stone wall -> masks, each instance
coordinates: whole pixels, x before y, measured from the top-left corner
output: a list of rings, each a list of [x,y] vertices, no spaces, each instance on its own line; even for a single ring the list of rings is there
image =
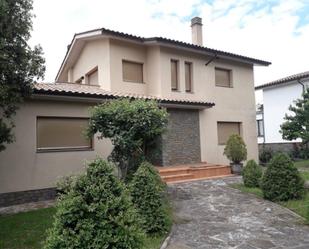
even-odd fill
[[[300,143],[267,143],[263,144],[259,144],[259,152],[263,151],[263,148],[267,149],[271,149],[274,152],[281,152],[288,153],[288,154],[292,152],[298,147]]]
[[[179,109],[168,109],[169,116],[169,120],[167,130],[162,136],[162,159],[161,161],[163,166],[171,165],[184,164],[197,163],[201,161],[200,138],[199,115],[199,110]]]
[[[1,193],[0,196],[0,207],[4,207],[14,205],[22,204],[32,202],[55,199],[56,197],[56,189],[54,188],[45,188],[47,189],[43,189],[24,191],[5,193]]]

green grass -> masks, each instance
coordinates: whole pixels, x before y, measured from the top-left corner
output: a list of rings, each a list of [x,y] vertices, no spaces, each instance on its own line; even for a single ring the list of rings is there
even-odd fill
[[[309,160],[304,160],[302,161],[297,161],[293,164],[298,168],[307,169],[309,170]]]
[[[292,200],[283,202],[279,202],[277,203],[293,211],[306,219],[309,225],[309,192],[308,190],[306,194],[303,199],[297,200]],[[250,193],[255,195],[260,198],[263,198],[263,194],[261,189],[259,188],[249,188],[244,186],[244,184],[231,184],[230,186],[239,190],[246,193]]]
[[[10,215],[0,216],[0,248],[5,249],[37,249],[42,248],[42,242],[45,237],[47,228],[51,226],[53,220],[53,216],[55,212],[55,208],[47,208],[34,211],[16,214]]]
[[[305,181],[309,181],[309,171],[304,171],[306,172],[301,172],[301,175]]]
[[[33,211],[16,214],[0,216],[0,249],[42,249],[43,242],[46,237],[46,231],[52,224],[53,220],[53,216],[55,213],[55,208],[46,208]],[[161,236],[159,237],[147,237],[144,242],[144,249],[159,249],[166,236]]]
[[[241,183],[237,183],[235,184],[231,184],[230,186],[237,189],[241,190],[243,192],[250,193],[255,195],[261,198],[263,198],[263,194],[261,189],[257,188],[250,188],[245,186],[245,185]]]

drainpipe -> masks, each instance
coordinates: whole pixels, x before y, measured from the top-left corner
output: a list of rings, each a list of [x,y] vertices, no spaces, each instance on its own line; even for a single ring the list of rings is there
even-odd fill
[[[305,87],[304,83],[302,83],[298,78],[297,82],[301,85],[302,85],[303,91],[304,94],[305,92]]]

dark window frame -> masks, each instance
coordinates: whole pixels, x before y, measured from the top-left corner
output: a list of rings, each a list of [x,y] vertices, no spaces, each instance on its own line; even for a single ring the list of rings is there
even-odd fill
[[[264,124],[263,119],[259,119],[255,121],[257,121],[257,133],[258,137],[264,137]],[[262,127],[261,125],[260,123],[262,123]]]

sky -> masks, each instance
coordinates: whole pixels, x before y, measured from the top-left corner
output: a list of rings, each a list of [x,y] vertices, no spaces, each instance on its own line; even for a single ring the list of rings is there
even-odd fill
[[[74,34],[88,30],[104,27],[109,29],[146,37],[160,36],[191,43],[191,34],[190,21],[193,16],[200,16],[203,20],[203,38],[204,46],[272,62],[272,66],[266,67],[255,66],[255,85],[259,85],[279,78],[309,70],[309,0],[162,0],[73,0],[34,0],[34,15],[32,37],[29,43],[33,46],[39,44],[43,47],[47,70],[44,81],[53,82],[66,52],[67,46],[71,41]],[[258,102],[261,102],[261,97],[258,93]]]

